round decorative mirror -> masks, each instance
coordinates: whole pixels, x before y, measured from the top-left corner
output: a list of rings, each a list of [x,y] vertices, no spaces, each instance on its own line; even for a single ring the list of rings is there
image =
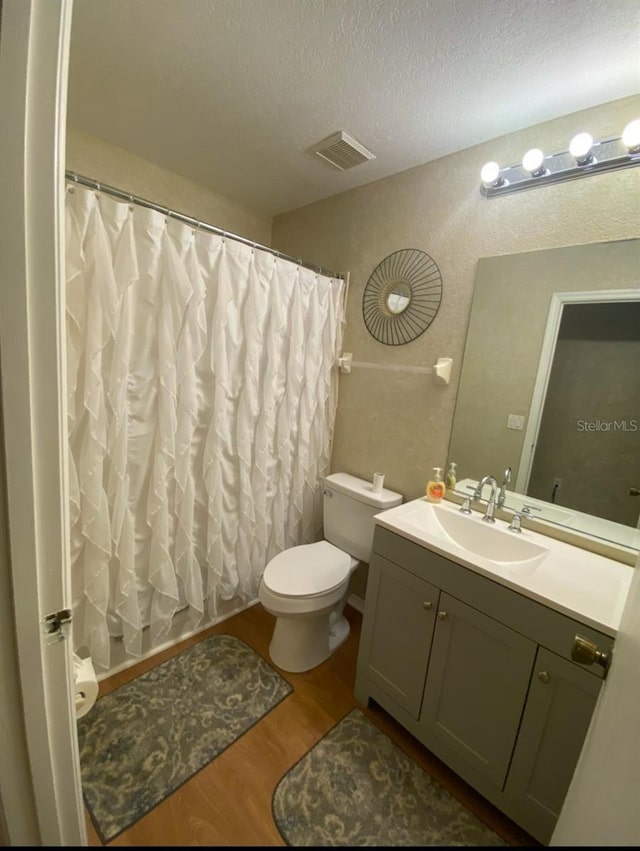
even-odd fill
[[[438,267],[429,255],[417,249],[404,249],[389,255],[375,268],[366,285],[363,296],[363,316],[366,327],[374,338],[387,345],[400,345],[414,340],[427,329],[437,314],[442,296],[442,280]]]
[[[385,299],[386,308],[392,314],[396,315],[402,313],[409,306],[411,299],[411,291],[408,285],[401,281],[392,284],[387,293]]]

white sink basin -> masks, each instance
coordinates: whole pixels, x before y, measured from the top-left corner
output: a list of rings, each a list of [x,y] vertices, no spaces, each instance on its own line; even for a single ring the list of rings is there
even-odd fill
[[[473,556],[488,561],[494,565],[519,571],[530,572],[536,568],[548,554],[548,549],[527,539],[525,533],[508,532],[502,521],[499,525],[485,522],[479,514],[466,515],[451,507],[419,500],[405,510],[403,520],[409,527],[413,526],[418,534],[426,535],[433,540],[438,538],[444,545],[453,545],[466,551]]]
[[[438,522],[453,541],[464,548],[492,561],[502,563],[517,563],[541,560],[549,552],[545,548],[522,537],[520,533],[508,532],[477,517],[452,512],[434,504],[432,508]]]

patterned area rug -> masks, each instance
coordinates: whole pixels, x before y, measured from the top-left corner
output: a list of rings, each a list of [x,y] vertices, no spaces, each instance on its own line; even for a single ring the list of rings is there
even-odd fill
[[[465,808],[401,750],[358,709],[353,709],[281,779],[275,791],[272,803],[274,819],[284,840],[291,846],[502,846],[507,844]]]
[[[95,827],[103,843],[111,840],[137,821],[206,765],[292,692],[292,688],[272,667],[240,639],[229,635],[217,635],[200,642],[125,685],[97,700],[94,706],[78,723],[81,771],[84,796]]]

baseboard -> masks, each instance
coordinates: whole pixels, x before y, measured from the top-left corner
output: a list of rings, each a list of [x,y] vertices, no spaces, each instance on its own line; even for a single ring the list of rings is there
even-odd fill
[[[358,595],[352,594],[347,598],[347,603],[355,609],[362,614],[364,611],[364,602]]]
[[[154,656],[166,649],[228,619],[238,613],[255,605],[260,601],[256,599],[247,604],[238,605],[225,614],[201,624],[195,629],[181,631],[179,623],[181,611],[176,616],[172,633],[168,640],[157,647],[151,648],[138,657],[130,657],[114,663],[107,672],[97,674],[97,680],[101,681],[113,675],[129,668],[144,660]],[[352,594],[347,598],[347,603],[362,614],[364,610],[364,602],[358,595]],[[123,654],[124,648],[121,640],[112,639],[112,658]],[[186,615],[187,610],[182,610]]]
[[[219,616],[200,624],[194,629],[181,629],[179,616],[183,613],[187,614],[187,609],[182,609],[174,618],[174,623],[172,627],[170,637],[160,645],[147,650],[138,657],[129,657],[113,664],[107,672],[101,673],[96,673],[99,682],[133,666],[144,660],[154,656],[162,651],[206,630],[257,604],[259,599],[246,603],[242,603]],[[124,655],[125,651],[121,640],[111,638],[112,658]]]

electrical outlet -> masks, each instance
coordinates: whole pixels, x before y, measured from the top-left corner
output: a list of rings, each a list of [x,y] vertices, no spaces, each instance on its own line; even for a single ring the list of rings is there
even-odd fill
[[[508,419],[507,428],[517,430],[522,430],[524,423],[524,415],[509,414]]]
[[[553,479],[553,487],[556,489],[560,489],[562,486],[562,479],[558,477],[557,477]]]

